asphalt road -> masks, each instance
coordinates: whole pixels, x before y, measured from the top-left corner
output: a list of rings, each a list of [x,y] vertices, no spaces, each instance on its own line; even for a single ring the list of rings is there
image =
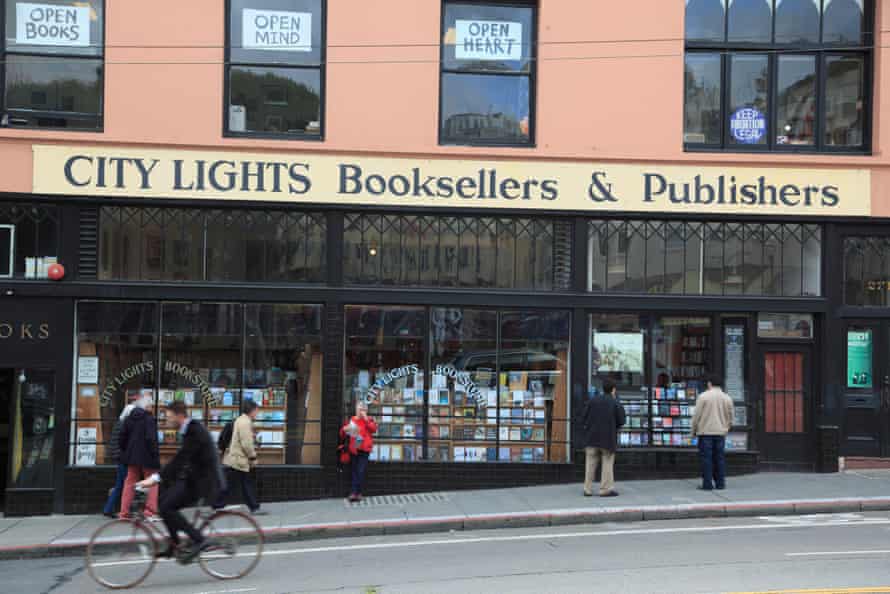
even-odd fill
[[[236,582],[211,581],[196,566],[182,567],[172,563],[160,564],[137,592],[164,594],[316,593],[331,592],[391,594],[400,593],[622,593],[707,593],[817,590],[821,592],[890,592],[890,520],[886,513],[774,517],[591,525],[543,529],[525,529],[311,541],[270,546],[254,574]],[[108,592],[92,582],[79,558],[0,562],[0,593],[15,594]]]

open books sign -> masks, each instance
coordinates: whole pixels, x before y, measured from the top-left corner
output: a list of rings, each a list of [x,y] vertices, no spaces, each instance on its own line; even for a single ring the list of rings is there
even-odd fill
[[[64,6],[47,4],[19,3],[16,6],[16,43],[22,45],[83,47],[90,46],[90,8],[86,6]]]

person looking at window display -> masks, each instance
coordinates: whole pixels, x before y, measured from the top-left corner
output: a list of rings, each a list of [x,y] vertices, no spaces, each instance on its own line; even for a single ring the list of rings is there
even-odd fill
[[[135,402],[135,406],[124,422],[119,439],[121,454],[120,462],[128,467],[127,475],[121,500],[121,518],[127,518],[134,495],[137,482],[156,473],[161,466],[160,460],[157,423],[154,416],[146,409],[153,404],[150,397],[142,397]],[[150,518],[156,517],[158,510],[157,490],[149,493],[146,508],[146,516]]]
[[[340,428],[340,438],[345,440],[348,435],[349,442],[348,447],[351,464],[352,485],[350,494],[348,498],[350,502],[359,502],[362,498],[362,488],[370,454],[373,449],[373,436],[377,431],[378,427],[376,421],[368,415],[367,403],[359,401],[356,405],[356,414]]]

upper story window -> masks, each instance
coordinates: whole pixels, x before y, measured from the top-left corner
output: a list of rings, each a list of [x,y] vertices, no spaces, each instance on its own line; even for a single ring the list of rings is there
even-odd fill
[[[325,0],[228,0],[228,32],[225,73],[226,95],[225,131],[228,136],[263,136],[273,138],[306,139],[320,140],[323,136],[325,33]]]
[[[0,16],[5,33],[0,50],[0,84],[2,91],[0,98],[0,127],[51,128],[100,131],[103,126],[104,43],[104,0],[5,0]]]
[[[442,63],[440,87],[440,144],[530,146],[534,145],[534,122],[536,11],[535,4],[521,1],[511,3],[459,1],[445,0],[442,39]]]
[[[44,279],[48,277],[48,267],[58,262],[60,239],[60,213],[55,206],[33,203],[11,202],[1,202],[0,207],[0,279],[9,278]]]
[[[874,9],[872,0],[686,0],[686,41],[684,143],[687,149],[760,151],[863,152],[870,150],[870,75],[873,43],[872,20]]]

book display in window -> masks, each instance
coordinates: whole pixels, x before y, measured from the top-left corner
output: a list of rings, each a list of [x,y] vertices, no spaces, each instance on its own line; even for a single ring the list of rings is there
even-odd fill
[[[507,462],[544,462],[546,450],[550,447],[554,393],[562,376],[560,372],[546,371],[512,371],[499,373],[500,410],[499,443],[497,457],[498,461]]]
[[[649,441],[649,404],[647,395],[645,391],[640,391],[639,394],[629,393],[618,393],[619,400],[626,413],[626,421],[624,427],[619,432],[619,447],[638,447],[647,446]]]
[[[695,400],[697,392],[690,392],[686,383],[675,383],[667,387],[654,387],[654,396],[651,407],[653,434],[653,445],[660,446],[690,446],[695,445],[695,441],[691,434],[691,422],[695,409]]]
[[[390,382],[376,391],[377,398],[368,404],[368,414],[378,422],[378,431],[374,439],[375,446],[370,456],[371,460],[386,462],[414,462],[422,459],[424,390],[423,371],[392,377]],[[377,379],[370,370],[361,370],[355,377],[355,383],[352,388],[354,397],[356,402],[363,400]]]

